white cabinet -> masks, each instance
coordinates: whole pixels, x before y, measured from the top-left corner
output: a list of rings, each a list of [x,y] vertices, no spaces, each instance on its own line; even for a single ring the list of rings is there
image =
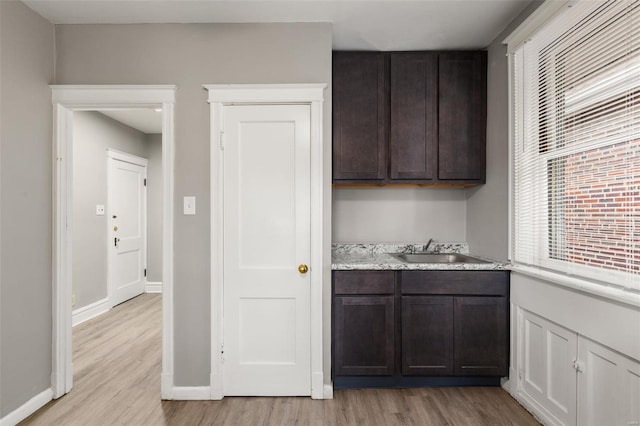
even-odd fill
[[[628,426],[640,424],[640,363],[526,310],[518,308],[517,376],[516,397],[535,413],[545,424],[560,425]]]
[[[614,425],[640,425],[640,364],[624,356],[586,338],[579,338],[578,345],[579,372],[578,377],[578,424],[587,426]]]
[[[576,380],[577,372],[574,368],[574,362],[577,357],[577,334],[570,331],[525,310],[520,309],[520,352],[521,358],[519,363],[520,367],[518,372],[519,390],[525,400],[544,412],[552,424],[576,425]]]

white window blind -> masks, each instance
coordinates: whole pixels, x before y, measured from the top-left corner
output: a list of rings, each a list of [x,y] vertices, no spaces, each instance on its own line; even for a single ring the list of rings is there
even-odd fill
[[[586,278],[604,284],[640,291],[640,1],[615,0],[606,2],[578,1],[561,12],[514,52],[512,61],[514,152],[514,262]]]

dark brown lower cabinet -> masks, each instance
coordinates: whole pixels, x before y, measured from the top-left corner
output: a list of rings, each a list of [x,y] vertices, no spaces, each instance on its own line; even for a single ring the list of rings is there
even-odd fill
[[[395,366],[394,347],[395,336],[394,329],[394,296],[339,296],[334,299],[335,320],[334,325],[334,374],[339,375],[393,375]]]
[[[402,300],[402,375],[453,375],[454,371],[453,353],[454,347],[453,297],[441,296],[404,296]]]
[[[490,377],[499,378],[508,374],[508,331],[509,271],[335,271],[333,283],[333,376],[393,376],[399,380],[389,384],[396,385],[404,379],[414,380],[418,377]]]
[[[454,297],[454,336],[455,374],[466,376],[476,375],[495,376],[504,376],[508,374],[507,324],[508,318],[507,307],[507,299],[503,297],[470,297]]]

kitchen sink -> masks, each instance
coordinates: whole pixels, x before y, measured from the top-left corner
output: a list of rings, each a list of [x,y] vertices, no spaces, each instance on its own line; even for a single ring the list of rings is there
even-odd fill
[[[455,253],[392,253],[391,256],[408,263],[492,263],[487,261],[461,254]]]

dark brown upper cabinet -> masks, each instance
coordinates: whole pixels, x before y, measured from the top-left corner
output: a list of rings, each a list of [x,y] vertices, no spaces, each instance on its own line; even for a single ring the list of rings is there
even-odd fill
[[[485,179],[486,159],[486,77],[487,59],[486,52],[448,52],[439,54],[439,92],[438,101],[439,105],[438,128],[438,176],[439,180],[457,180],[483,183]]]
[[[355,182],[364,180],[369,181],[385,181],[387,173],[387,119],[388,115],[386,58],[384,54],[373,52],[334,52],[333,59],[333,180],[338,181]]]
[[[390,55],[390,97],[391,101],[390,114],[390,180],[432,180],[436,178],[438,127],[438,54],[426,53],[399,53]]]
[[[337,184],[411,184],[468,186],[485,182],[486,153],[486,75],[487,57],[485,51],[454,51],[450,52],[334,52],[333,73],[333,181]]]

